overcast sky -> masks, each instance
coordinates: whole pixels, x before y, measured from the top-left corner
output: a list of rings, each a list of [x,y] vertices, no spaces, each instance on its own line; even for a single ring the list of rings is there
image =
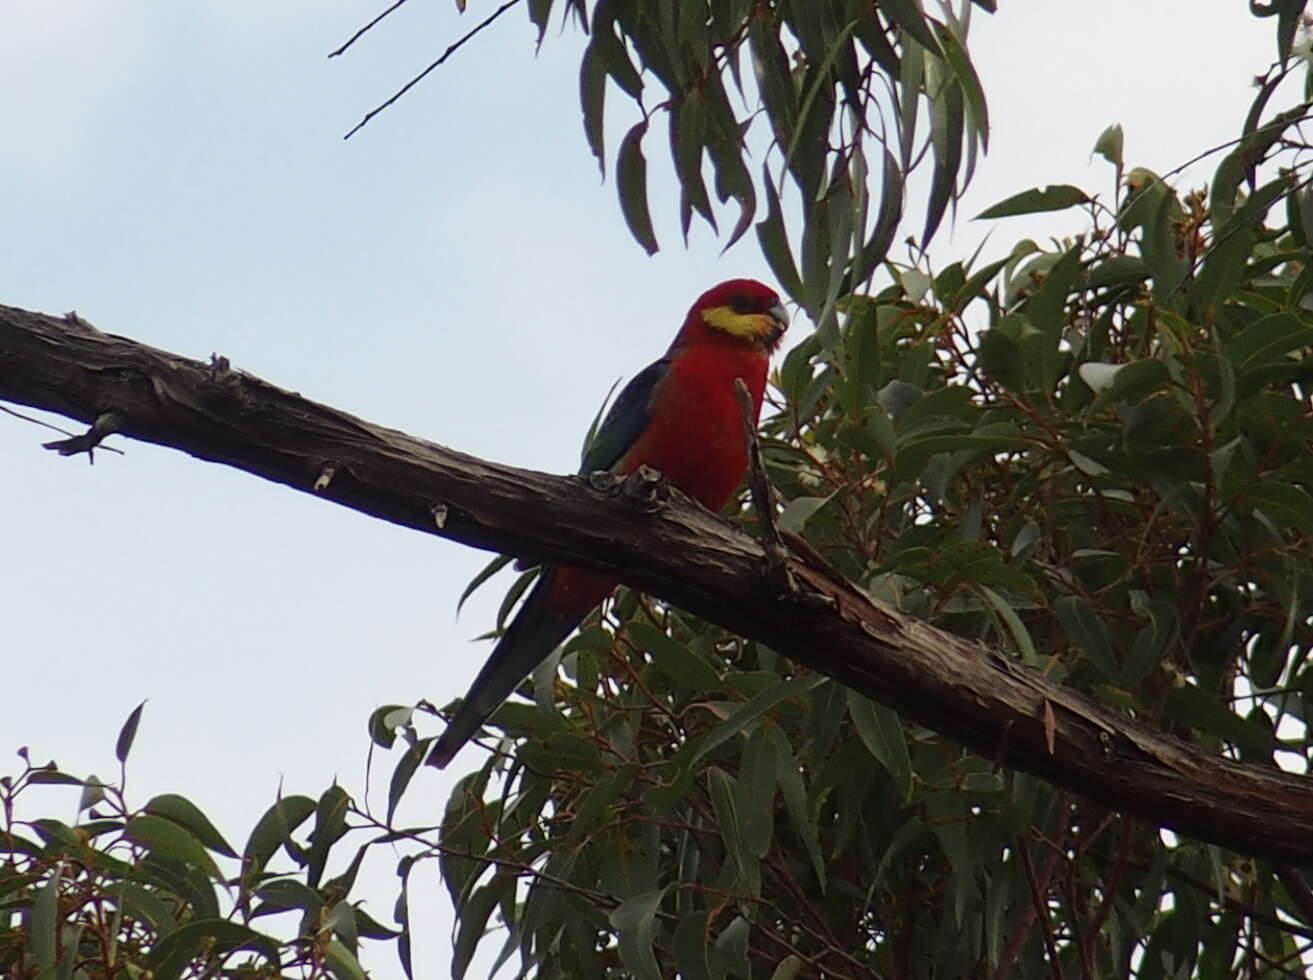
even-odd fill
[[[101,329],[195,358],[221,352],[236,367],[371,420],[489,458],[543,470],[573,471],[582,435],[610,385],[660,355],[698,292],[730,275],[769,276],[751,235],[726,255],[702,229],[681,247],[669,180],[653,194],[661,253],[649,259],[631,239],[583,141],[577,105],[578,36],[552,31],[536,59],[526,15],[516,10],[347,143],[341,135],[493,6],[476,0],[462,19],[449,0],[414,0],[340,59],[324,57],[380,8],[375,2],[7,0],[0,4],[0,114],[6,133],[0,156],[0,303],[55,313],[74,309]],[[440,705],[464,690],[488,648],[469,641],[489,628],[505,582],[495,581],[455,619],[455,598],[487,557],[171,451],[113,440],[129,454],[64,460],[39,448],[52,434],[0,414],[0,640],[6,655],[0,757],[25,744],[77,774],[114,772],[113,739],[130,709],[149,698],[128,773],[133,800],[176,791],[194,799],[238,846],[278,790],[317,795],[335,778],[356,795],[364,789],[365,719],[376,705],[427,698]],[[1236,133],[1253,94],[1249,83],[1274,57],[1273,22],[1252,19],[1243,0],[1002,0],[998,16],[976,16],[971,48],[992,107],[993,141],[960,218],[1027,187],[1062,181],[1111,194],[1111,168],[1089,150],[1107,123],[1125,125],[1127,162],[1163,172]],[[432,868],[416,880],[417,976],[447,976],[450,914]],[[411,815],[435,820],[454,780],[481,760],[472,749],[448,773],[422,772],[407,798]],[[1017,237],[1078,229],[1075,217],[1007,221],[990,241],[1000,256]],[[936,245],[944,261],[969,255],[985,228],[962,219]],[[376,918],[390,922],[392,867],[381,859],[366,891]],[[665,181],[664,136],[649,148],[653,180]],[[369,960],[379,978],[401,975],[390,950]],[[630,111],[613,93],[612,148]],[[48,806],[72,818],[73,795]]]

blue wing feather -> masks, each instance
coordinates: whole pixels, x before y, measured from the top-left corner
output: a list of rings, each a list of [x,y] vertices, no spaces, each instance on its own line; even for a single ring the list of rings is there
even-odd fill
[[[558,569],[548,568],[543,573],[489,657],[459,708],[432,749],[428,762],[441,768],[446,766],[467,741],[475,736],[488,717],[517,688],[523,678],[578,626],[587,611],[552,609],[549,598]],[[648,427],[653,391],[669,371],[669,359],[660,359],[641,371],[625,386],[598,428],[585,453],[580,473],[611,469]]]
[[[586,474],[594,471],[611,469],[643,432],[650,420],[650,407],[654,390],[669,370],[670,362],[667,357],[653,363],[633,377],[621,392],[595,434],[584,456],[580,472]]]

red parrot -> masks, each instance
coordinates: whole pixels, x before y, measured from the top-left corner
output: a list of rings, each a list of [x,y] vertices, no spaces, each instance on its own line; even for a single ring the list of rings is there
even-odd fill
[[[789,317],[775,291],[752,279],[733,279],[715,286],[696,299],[666,355],[639,373],[622,390],[585,453],[580,473],[606,470],[625,476],[644,464],[660,472],[673,485],[714,512],[723,507],[737,488],[748,462],[742,416],[734,381],[741,377],[751,395],[754,422],[759,415],[770,358],[787,327]],[[544,660],[619,583],[603,575],[571,567],[544,567],[532,591],[499,641],[429,756],[428,763],[444,768],[498,706],[540,662]]]

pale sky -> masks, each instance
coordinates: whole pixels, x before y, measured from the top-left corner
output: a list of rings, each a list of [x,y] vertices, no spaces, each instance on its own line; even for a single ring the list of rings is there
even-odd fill
[[[648,147],[660,254],[649,259],[627,235],[610,181],[603,185],[583,139],[577,103],[578,35],[551,30],[537,58],[526,14],[515,10],[347,143],[341,135],[493,6],[476,0],[462,19],[449,0],[413,0],[340,59],[324,57],[380,9],[375,2],[8,0],[0,5],[0,116],[7,132],[0,160],[0,303],[53,313],[74,309],[99,328],[198,359],[223,353],[234,366],[347,411],[488,458],[542,470],[573,471],[582,435],[610,385],[659,356],[700,290],[731,275],[771,279],[750,235],[726,255],[702,228],[681,247],[663,130]],[[489,647],[469,640],[489,629],[506,580],[495,580],[455,618],[455,598],[489,556],[380,522],[173,451],[113,439],[128,455],[64,460],[38,447],[53,434],[0,413],[0,598],[7,669],[0,730],[0,774],[16,771],[20,744],[78,774],[114,774],[113,739],[131,708],[149,699],[128,772],[134,802],[164,791],[189,795],[238,847],[278,790],[317,796],[335,778],[356,796],[364,790],[365,720],[376,705],[428,699],[440,705],[463,692]],[[1238,133],[1257,75],[1274,58],[1273,21],[1251,18],[1244,0],[1002,0],[1000,14],[975,16],[971,48],[991,105],[992,145],[954,228],[944,227],[934,253],[945,262],[970,255],[985,228],[966,219],[1017,190],[1062,181],[1111,196],[1111,168],[1089,151],[1106,124],[1125,125],[1127,162],[1162,172]],[[448,976],[450,913],[432,864],[414,879],[417,977]],[[469,749],[447,773],[421,772],[402,812],[435,823],[453,781],[482,760]],[[1080,229],[1078,216],[1003,221],[982,256],[999,257],[1018,238]],[[395,877],[382,854],[357,897],[389,923]],[[623,96],[611,90],[611,153],[633,116]],[[380,979],[402,975],[389,946],[365,959]],[[50,793],[46,810],[72,816],[76,793]]]

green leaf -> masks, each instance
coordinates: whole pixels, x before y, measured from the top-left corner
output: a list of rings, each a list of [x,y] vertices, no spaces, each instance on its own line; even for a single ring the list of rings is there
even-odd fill
[[[1026,304],[1025,312],[1033,325],[1044,334],[1050,349],[1055,350],[1067,322],[1065,314],[1066,303],[1080,268],[1080,246],[1075,246],[1068,250],[1055,262],[1039,288]],[[1052,380],[1050,371],[1044,383],[1050,385]]]
[[[925,49],[935,54],[942,54],[939,44],[927,23],[925,16],[913,0],[882,0],[879,9],[890,17],[894,23]]]
[[[832,498],[833,494],[822,497],[804,496],[795,498],[788,503],[777,519],[778,526],[784,530],[796,533],[800,532],[810,518],[817,512]]]
[[[822,675],[808,674],[792,678],[753,697],[718,726],[699,741],[686,744],[678,755],[687,756],[686,767],[691,769],[711,752],[736,735],[757,719],[785,701],[813,690],[827,679]]]
[[[769,173],[769,164],[763,164],[763,179],[767,200],[767,214],[757,225],[756,230],[762,252],[778,284],[791,299],[801,304],[804,296],[803,287],[789,243],[783,220],[778,193]]]
[[[456,611],[458,616],[466,600],[485,582],[513,560],[513,556],[507,555],[500,555],[495,557],[475,575],[463,591],[458,600]]]
[[[58,900],[62,868],[61,864],[56,866],[52,875],[37,890],[33,900],[31,916],[31,947],[37,967],[41,969],[53,969],[57,955],[57,930]]]
[[[716,939],[715,950],[718,965],[722,965],[727,973],[737,977],[749,977],[751,973],[748,959],[749,947],[749,936],[752,930],[748,922],[741,915],[735,917]]]
[[[161,898],[159,893],[129,881],[119,881],[114,885],[115,894],[124,914],[145,922],[158,933],[172,932],[177,926],[172,904]]]
[[[528,0],[528,14],[531,22],[537,29],[537,43],[541,46],[547,27],[547,23],[553,0]]]
[[[280,799],[263,814],[249,837],[243,852],[242,884],[245,889],[249,889],[277,849],[291,838],[291,833],[316,810],[316,802],[308,797],[296,795]]]
[[[734,784],[726,772],[717,766],[711,765],[707,771],[711,797],[718,830],[738,872],[736,890],[754,897],[759,897],[761,885],[759,864],[745,838],[741,822],[734,800]]]
[[[964,122],[962,90],[956,79],[941,77],[930,106],[931,142],[934,159],[930,190],[926,205],[926,220],[920,247],[925,248],[934,236],[950,203],[957,192],[957,179],[961,161]]]
[[[598,782],[580,798],[568,831],[564,838],[564,847],[569,848],[576,846],[602,821],[611,817],[615,811],[612,806],[629,788],[638,772],[638,766],[630,764],[620,767],[613,775]]]
[[[1074,206],[1089,203],[1091,199],[1080,189],[1071,185],[1050,185],[1043,188],[1035,188],[1011,196],[993,205],[976,216],[976,220],[991,219],[1035,213],[1063,210]]]
[[[778,767],[777,776],[794,831],[802,839],[821,890],[825,891],[827,882],[826,865],[820,846],[817,827],[810,811],[806,789],[799,768],[799,763],[789,742],[777,727],[771,727],[766,731],[773,744]]]
[[[653,949],[657,928],[656,917],[667,889],[661,888],[641,894],[627,900],[610,913],[609,920],[618,935],[618,946],[621,958],[630,972],[642,980],[661,980],[661,974]]]
[[[771,975],[770,980],[794,980],[802,974],[802,969],[807,963],[795,954],[790,954],[779,962]]]
[[[147,847],[151,852],[202,870],[212,878],[221,878],[218,868],[199,840],[185,828],[169,819],[151,814],[141,814],[132,818],[124,829],[124,836],[129,840]]]
[[[681,917],[675,931],[674,942],[675,958],[681,980],[713,980],[708,957],[710,946],[708,941],[707,928],[710,913],[704,909]]]
[[[641,76],[630,59],[624,43],[617,37],[613,29],[616,14],[610,4],[605,8],[598,4],[593,24],[592,45],[596,50],[596,54],[618,86],[633,99],[638,100],[642,93],[644,84]]]
[[[883,154],[883,170],[880,205],[871,234],[858,255],[854,258],[847,283],[848,290],[855,289],[869,278],[879,264],[885,261],[904,213],[904,177],[893,154],[886,149]]]
[[[1124,167],[1124,135],[1123,128],[1120,122],[1109,126],[1101,133],[1094,146],[1093,151],[1115,166],[1119,173]]]
[[[1027,444],[1022,438],[1012,435],[994,435],[975,433],[957,434],[936,434],[900,441],[897,451],[900,471],[915,472],[929,458],[940,453],[962,451],[977,453],[994,453],[1025,448]]]
[[[398,760],[389,783],[387,812],[386,819],[390,823],[395,815],[396,809],[411,780],[426,756],[432,739],[419,739],[408,747]]]
[[[458,923],[453,949],[451,972],[452,980],[462,980],[466,973],[480,942],[485,936],[488,919],[495,908],[509,895],[513,893],[516,877],[510,873],[498,872],[489,883],[476,889],[457,909]]]
[[[740,818],[743,837],[750,854],[763,859],[769,851],[775,822],[774,803],[779,765],[775,750],[775,745],[765,727],[759,727],[749,740],[745,748],[739,773],[735,783],[735,799]]]
[[[209,918],[192,922],[161,938],[142,961],[142,967],[158,976],[183,966],[190,960],[208,950],[212,954],[223,954],[241,949],[249,949],[257,952],[276,970],[280,962],[277,942],[272,939],[241,924],[218,918]]]
[[[105,798],[104,785],[93,773],[87,777],[83,784],[83,790],[78,801],[78,811],[82,812],[90,808]]]
[[[1293,528],[1313,536],[1313,495],[1298,487],[1279,481],[1269,480],[1248,488],[1243,495],[1249,502],[1280,526]]]
[[[971,300],[981,295],[986,295],[985,288],[1009,262],[1010,258],[1003,258],[990,263],[973,273],[956,292],[952,299],[951,305],[954,312],[960,313]]]
[[[1156,358],[1147,358],[1119,365],[1091,361],[1081,364],[1077,370],[1080,378],[1098,395],[1091,406],[1091,411],[1097,411],[1110,404],[1121,402],[1135,403],[1164,386],[1169,381],[1169,373],[1166,363]]]
[[[1239,333],[1226,350],[1226,356],[1232,363],[1238,376],[1264,365],[1276,362],[1290,351],[1313,345],[1313,327],[1301,316],[1291,313],[1276,313],[1264,317],[1252,323]]]
[[[368,980],[368,976],[354,953],[337,938],[331,938],[324,951],[324,959],[335,980]]]
[[[967,109],[979,137],[982,150],[987,151],[988,147],[989,124],[988,111],[983,87],[962,43],[952,31],[945,26],[938,33],[943,49],[946,61],[963,90]]]
[[[28,775],[28,781],[32,784],[42,784],[83,786],[83,780],[69,774],[61,772],[53,768],[35,770]]]
[[[868,405],[870,392],[878,382],[881,356],[878,325],[878,312],[874,303],[866,302],[856,303],[851,299],[839,305],[839,310],[847,315],[844,330],[844,351],[842,379],[838,387],[838,394],[844,412],[853,418],[860,418]]]
[[[274,879],[261,884],[255,891],[255,896],[268,906],[270,911],[279,910],[298,910],[317,913],[324,906],[324,900],[316,891],[296,878],[288,877]]]
[[[1290,191],[1291,181],[1283,175],[1258,189],[1215,234],[1192,289],[1192,293],[1201,307],[1209,308],[1226,301],[1246,276],[1246,258],[1251,254],[1256,228],[1273,202]]]
[[[185,797],[175,794],[163,794],[152,798],[143,808],[145,812],[166,818],[178,824],[189,832],[207,848],[223,855],[234,858],[238,856],[204,813]]]
[[[721,686],[721,676],[712,664],[677,641],[664,631],[646,623],[636,621],[627,624],[626,631],[632,640],[648,652],[657,668],[676,683],[696,692],[706,692],[718,690]]]
[[[1158,664],[1176,625],[1175,609],[1171,603],[1163,600],[1147,602],[1144,608],[1150,618],[1150,623],[1139,631],[1133,643],[1131,652],[1123,666],[1120,683],[1123,688],[1132,689]]]
[[[1012,606],[998,593],[987,585],[977,583],[972,588],[984,596],[1006,625],[1015,642],[1023,663],[1034,666],[1038,664],[1039,660],[1033,641],[1028,630]],[[1022,542],[1022,537],[1029,527],[1034,527],[1034,540],[1038,540],[1039,532],[1038,525],[1028,524],[1018,535],[1012,546],[1012,554],[1015,558],[1018,553],[1018,542]],[[1022,551],[1027,546],[1023,544]]]
[[[490,866],[479,858],[488,850],[493,825],[487,820],[482,801],[486,777],[483,771],[468,774],[458,781],[447,801],[442,816],[439,837],[442,853],[438,856],[442,878],[448,890],[453,906],[460,908],[471,887]]]
[[[1123,286],[1144,282],[1149,276],[1150,271],[1144,260],[1136,256],[1122,255],[1114,255],[1099,262],[1090,269],[1087,279],[1088,286],[1093,289]]]
[[[497,631],[503,630],[516,604],[527,590],[538,578],[542,570],[540,566],[524,570],[507,591],[498,609],[495,622]]]
[[[1257,724],[1239,716],[1194,684],[1187,682],[1170,690],[1166,707],[1171,716],[1197,730],[1217,736],[1242,748],[1261,753],[1271,752],[1273,745],[1272,733]]]
[[[1026,375],[1022,359],[1021,347],[1018,341],[1000,329],[987,329],[981,335],[978,347],[979,363],[988,376],[1004,388],[1013,391],[1023,391],[1026,386]]]
[[[385,749],[390,749],[395,742],[396,730],[409,725],[414,708],[398,705],[384,705],[372,711],[367,725],[370,738],[375,744]]]
[[[631,128],[624,138],[618,152],[616,181],[622,212],[632,235],[650,256],[660,250],[653,229],[647,198],[646,162],[641,147],[642,140],[647,130],[647,121],[643,120]]]
[[[350,805],[350,796],[340,787],[334,784],[324,791],[317,803],[315,827],[311,835],[306,871],[308,885],[317,888],[326,866],[332,846],[347,833],[346,815]]]
[[[62,822],[48,818],[39,818],[32,821],[32,827],[42,838],[49,847],[54,851],[69,847],[77,847],[82,843],[82,839],[78,832]]]
[[[1087,658],[1110,682],[1117,683],[1121,672],[1114,658],[1107,628],[1088,601],[1082,597],[1073,595],[1060,598],[1055,605],[1057,617],[1067,634],[1084,652]]]
[[[605,176],[604,110],[607,75],[606,67],[594,44],[590,44],[585,50],[581,60],[579,86],[585,136],[590,150],[596,159],[601,173]]]
[[[115,753],[117,759],[121,764],[125,764],[136,734],[145,703],[144,699],[130,714],[122,727],[116,740]]]
[[[892,777],[905,801],[910,798],[913,774],[911,762],[900,719],[895,711],[877,703],[851,689],[848,693],[848,711],[863,743]]]

